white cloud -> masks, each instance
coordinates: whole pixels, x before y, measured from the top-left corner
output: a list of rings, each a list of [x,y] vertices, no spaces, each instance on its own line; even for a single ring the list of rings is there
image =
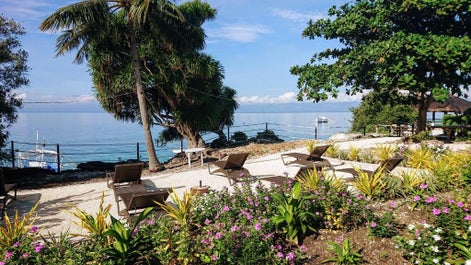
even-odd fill
[[[239,25],[233,24],[235,25],[227,25],[215,30],[208,29],[208,36],[213,38],[226,39],[238,42],[253,42],[262,35],[271,33],[271,30],[266,27],[262,25],[243,25],[239,24]]]
[[[292,10],[280,9],[272,9],[272,13],[276,16],[284,19],[291,20],[291,21],[305,23],[312,19],[312,20],[316,21],[317,20],[326,17],[320,13],[310,13],[300,12]]]
[[[96,96],[92,95],[87,95],[67,96],[45,95],[29,95],[26,93],[22,93],[17,96],[17,97],[22,99],[24,103],[28,104],[29,103],[78,103],[97,102]]]
[[[263,104],[290,103],[297,102],[297,93],[292,92],[288,92],[278,96],[248,96],[240,97],[236,100],[242,104],[248,104],[252,103]],[[339,93],[337,98],[330,98],[325,102],[332,102],[336,103],[347,102],[359,102],[362,98],[365,93],[353,95],[348,95],[345,93]]]
[[[287,103],[296,102],[296,94],[292,92],[287,92],[277,97],[267,96],[259,96],[241,97],[237,99],[239,103]]]

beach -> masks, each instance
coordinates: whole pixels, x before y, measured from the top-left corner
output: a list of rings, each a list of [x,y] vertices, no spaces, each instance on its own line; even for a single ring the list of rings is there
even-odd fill
[[[28,212],[35,204],[39,202],[36,212],[35,226],[39,226],[43,234],[59,234],[68,230],[71,234],[82,233],[79,225],[75,224],[78,220],[73,217],[70,211],[77,208],[93,215],[98,211],[100,201],[103,196],[105,206],[111,205],[110,214],[115,217],[119,217],[112,189],[108,188],[105,179],[98,181],[87,183],[66,185],[49,188],[24,190],[18,190],[17,200],[10,203],[7,209],[9,216],[13,216],[16,210],[21,214]],[[191,168],[186,165],[177,172],[173,171],[167,171],[143,174],[142,179],[147,188],[173,188],[176,194],[180,196],[194,186],[207,185],[214,190],[220,190],[226,187],[232,189],[227,178],[209,174],[207,163],[201,165],[199,160],[193,160]],[[299,168],[295,166],[285,166],[280,159],[283,151],[257,157],[249,157],[245,163],[246,167],[255,180],[261,180],[263,184],[270,185],[270,182],[262,180],[268,177],[286,175],[293,178]],[[339,148],[345,150],[353,146],[359,148],[373,148],[380,144],[401,144],[401,137],[379,137],[345,141],[335,143]],[[446,144],[443,146],[455,150],[471,150],[471,144],[461,143],[463,144]],[[330,159],[333,166],[339,168],[352,166],[352,162]],[[365,169],[373,169],[378,165],[372,164],[363,164],[353,163]],[[307,153],[306,146],[288,151]]]

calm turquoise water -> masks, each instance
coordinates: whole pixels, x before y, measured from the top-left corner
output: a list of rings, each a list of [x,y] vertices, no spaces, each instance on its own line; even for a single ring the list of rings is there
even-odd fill
[[[10,129],[10,141],[14,141],[16,150],[24,151],[35,148],[36,136],[36,130],[39,135],[39,144],[45,143],[45,149],[56,150],[58,144],[65,163],[77,164],[81,162],[96,160],[110,162],[137,158],[137,143],[140,144],[139,159],[147,160],[144,143],[143,130],[139,124],[128,123],[114,120],[108,113],[95,113],[73,112],[64,113],[46,112],[25,112],[19,114],[18,122]],[[321,114],[305,112],[307,113],[235,113],[235,125],[229,129],[230,136],[236,131],[245,132],[250,138],[266,128],[274,131],[279,137],[287,141],[299,139],[314,139],[317,125],[318,139],[326,139],[336,132],[345,132],[349,130],[351,116],[351,112],[325,112]],[[180,149],[180,142],[175,142],[157,148],[157,154],[160,161],[165,161],[173,156],[172,149]],[[315,119],[320,116],[328,117],[329,122],[325,124],[316,124]],[[215,139],[215,134],[204,134],[204,138],[207,143]],[[154,127],[152,131],[155,140],[162,127]]]

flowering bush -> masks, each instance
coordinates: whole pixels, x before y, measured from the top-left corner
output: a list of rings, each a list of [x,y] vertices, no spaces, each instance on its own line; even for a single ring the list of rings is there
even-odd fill
[[[366,208],[367,209],[366,214],[367,223],[368,231],[371,236],[384,238],[388,238],[397,235],[398,229],[397,224],[394,217],[394,210],[396,207],[396,205],[393,201],[384,213],[376,214],[368,204]]]
[[[409,224],[408,229],[409,235],[404,237],[397,237],[398,246],[404,250],[404,257],[417,264],[436,264],[440,263],[457,264],[463,264],[465,260],[469,263],[467,255],[462,250],[471,247],[471,214],[468,203],[451,199],[445,202],[439,201],[435,196],[426,198],[427,208],[430,209],[430,218],[432,224],[428,224],[425,220],[420,225]]]
[[[200,260],[206,263],[215,264],[293,264],[301,252],[288,249],[282,246],[283,236],[277,233],[269,218],[276,210],[276,203],[271,195],[279,188],[271,187],[267,188],[261,185],[257,185],[254,191],[248,183],[244,183],[241,187],[236,186],[231,194],[226,188],[220,192],[214,192],[197,199],[194,214],[194,220],[199,220],[198,225],[200,229],[195,240],[198,247]]]

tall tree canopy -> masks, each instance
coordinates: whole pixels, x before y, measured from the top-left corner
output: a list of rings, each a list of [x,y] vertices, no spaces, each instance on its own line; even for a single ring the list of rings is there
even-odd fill
[[[102,72],[110,76],[124,67],[128,70],[125,76],[114,76],[122,79],[122,84],[114,87],[112,92],[118,96],[122,93],[133,93],[136,100],[127,102],[135,105],[138,110],[134,116],[143,126],[149,160],[149,168],[153,170],[157,169],[159,162],[156,157],[154,145],[150,129],[153,117],[149,115],[150,111],[148,93],[145,89],[148,85],[143,83],[143,77],[148,63],[143,56],[143,51],[162,48],[171,49],[193,50],[204,46],[204,33],[200,23],[211,17],[209,5],[204,4],[197,0],[184,5],[191,16],[184,16],[179,8],[169,1],[165,0],[87,0],[61,8],[42,22],[40,30],[63,30],[56,44],[57,56],[78,48],[76,62],[81,62],[93,55],[102,62]],[[142,39],[152,39],[160,45],[150,46]],[[110,50],[121,52],[113,56],[106,52]],[[116,58],[126,58],[127,62],[116,60]],[[131,80],[135,83],[130,85],[127,80]],[[94,61],[91,66],[98,65]],[[100,85],[95,86],[100,90]]]
[[[334,6],[329,11],[330,18],[310,21],[302,36],[314,39],[320,37],[328,40],[337,39],[341,44],[341,48],[327,49],[314,55],[309,64],[291,67],[291,73],[298,76],[298,100],[308,99],[316,102],[327,99],[329,95],[336,97],[341,87],[345,87],[349,95],[371,89],[386,97],[400,95],[399,91],[408,91],[407,98],[411,104],[417,104],[419,110],[418,131],[425,130],[427,109],[433,98],[444,101],[450,93],[460,96],[469,90],[471,79],[471,42],[470,38],[471,20],[471,0],[444,1],[436,0],[355,0],[338,8]]]
[[[204,36],[201,26],[203,22],[214,17],[216,11],[207,4],[203,4],[198,1],[184,3],[177,7],[179,12],[192,27],[179,25],[171,31],[188,36],[185,41],[171,45],[157,37],[161,33],[159,28],[151,26],[156,17],[148,16],[148,26],[136,31],[136,36],[139,41],[139,56],[142,67],[142,81],[148,105],[147,110],[152,123],[170,128],[187,139],[190,147],[202,146],[204,143],[199,132],[220,130],[220,124],[231,124],[234,111],[238,104],[234,101],[235,91],[223,86],[223,73],[222,66],[209,56],[201,53]],[[139,118],[139,107],[133,95],[133,83],[131,59],[128,52],[129,39],[124,36],[120,38],[107,38],[93,44],[89,58],[89,63],[95,86],[96,95],[103,108],[119,119],[132,121]],[[109,32],[104,34],[109,36],[121,32],[120,28],[125,27],[125,20],[119,15],[113,17],[113,27],[108,28]],[[189,41],[193,39],[202,41]]]
[[[26,85],[30,82],[29,81],[26,76],[28,71],[27,62],[28,53],[21,48],[21,44],[18,38],[21,35],[25,34],[25,32],[21,25],[12,20],[7,18],[0,14],[0,146],[1,148],[5,147],[5,142],[9,134],[6,130],[9,127],[16,121],[17,117],[16,111],[22,106],[22,102],[20,98],[18,98],[14,90]],[[1,158],[5,158],[5,154],[1,153]]]

